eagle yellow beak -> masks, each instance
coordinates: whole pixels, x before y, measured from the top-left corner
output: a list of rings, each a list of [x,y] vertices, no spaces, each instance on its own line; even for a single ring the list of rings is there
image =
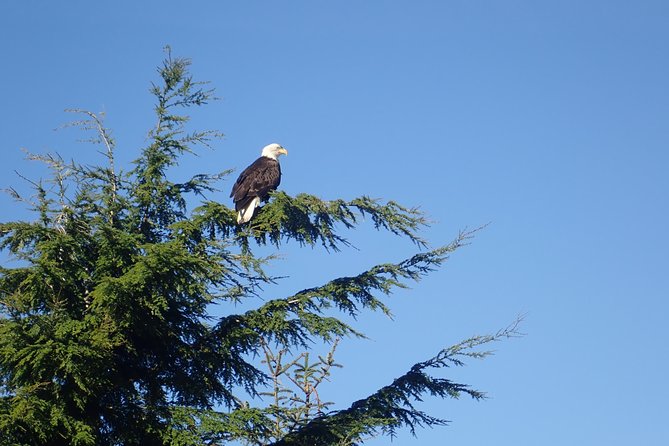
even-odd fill
[[[285,148],[281,147],[278,151],[278,153],[286,155],[288,155],[288,151]]]

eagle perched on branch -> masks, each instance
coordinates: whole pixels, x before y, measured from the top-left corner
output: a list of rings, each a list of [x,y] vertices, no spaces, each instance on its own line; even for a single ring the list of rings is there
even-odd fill
[[[257,208],[261,201],[268,201],[269,193],[274,190],[279,186],[281,178],[281,171],[278,157],[282,154],[288,155],[287,150],[277,143],[273,143],[263,147],[261,156],[250,165],[240,174],[233,187],[230,195],[233,199],[237,213],[237,223],[242,224],[248,222],[253,217],[256,206]]]

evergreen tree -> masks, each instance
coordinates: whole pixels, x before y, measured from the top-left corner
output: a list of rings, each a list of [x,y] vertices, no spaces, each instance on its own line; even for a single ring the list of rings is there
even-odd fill
[[[107,159],[99,166],[86,166],[51,155],[29,155],[47,164],[52,174],[49,180],[31,183],[37,194],[32,202],[11,188],[13,197],[29,204],[35,214],[35,220],[0,223],[0,246],[19,261],[0,270],[0,445],[216,445],[231,442],[255,445],[349,445],[362,443],[371,436],[445,423],[413,407],[423,396],[454,397],[464,393],[478,400],[483,394],[465,385],[431,375],[429,370],[463,364],[462,358],[487,356],[475,347],[516,333],[516,324],[491,336],[475,337],[441,351],[435,357],[409,367],[407,373],[343,410],[319,398],[318,387],[338,365],[333,358],[340,338],[363,336],[353,327],[331,314],[333,309],[355,316],[364,310],[389,311],[380,297],[432,271],[472,235],[463,232],[449,246],[423,251],[404,261],[377,265],[353,277],[342,277],[281,299],[265,300],[260,307],[238,314],[231,311],[220,318],[211,316],[211,304],[241,301],[261,293],[275,281],[266,271],[268,259],[255,254],[259,247],[276,247],[291,241],[307,246],[322,245],[328,253],[349,245],[336,228],[355,228],[362,216],[370,217],[375,227],[406,238],[425,250],[428,246],[419,233],[426,222],[420,211],[363,197],[352,200],[322,200],[313,195],[276,192],[248,225],[236,225],[234,210],[204,197],[227,172],[196,175],[184,183],[171,182],[169,172],[181,157],[220,136],[214,131],[188,131],[187,107],[201,106],[213,99],[213,91],[190,77],[188,60],[168,54],[159,71],[161,81],[150,89],[156,100],[157,125],[149,132],[149,141],[128,172],[118,168],[114,159],[115,141],[99,115],[75,110],[84,118],[76,124],[91,134]],[[326,356],[308,354],[319,341],[332,348]],[[187,199],[199,196],[199,204],[192,210]]]

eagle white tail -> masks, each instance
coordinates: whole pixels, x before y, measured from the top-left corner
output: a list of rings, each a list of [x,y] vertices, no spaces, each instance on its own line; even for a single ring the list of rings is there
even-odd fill
[[[257,208],[261,200],[256,196],[246,207],[238,211],[237,219],[237,223],[240,224],[247,223],[253,217],[256,206]]]

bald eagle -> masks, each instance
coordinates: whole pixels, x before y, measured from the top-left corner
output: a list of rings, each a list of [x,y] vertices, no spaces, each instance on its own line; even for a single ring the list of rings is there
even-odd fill
[[[279,155],[283,154],[288,155],[287,150],[277,143],[273,143],[264,147],[260,157],[245,169],[240,175],[234,184],[230,195],[233,199],[237,213],[237,223],[240,224],[250,221],[254,214],[255,208],[259,206],[260,201],[268,201],[269,192],[274,190],[279,186],[281,178],[281,171],[278,159]]]

